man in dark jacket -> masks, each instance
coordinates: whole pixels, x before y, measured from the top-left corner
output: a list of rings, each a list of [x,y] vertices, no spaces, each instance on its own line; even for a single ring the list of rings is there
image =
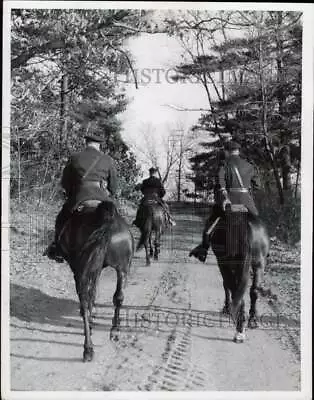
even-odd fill
[[[100,145],[103,139],[95,135],[85,136],[86,143],[86,147],[83,151],[73,154],[68,161],[63,171],[61,184],[66,194],[67,199],[56,219],[55,232],[55,240],[48,248],[45,253],[49,258],[62,263],[63,259],[58,244],[58,239],[64,225],[78,205],[87,200],[97,200],[101,201],[109,199],[116,194],[117,186],[117,174],[115,165],[113,159],[100,151]]]
[[[216,191],[215,195],[216,203],[213,208],[213,213],[206,222],[203,234],[202,244],[193,249],[190,253],[190,256],[194,256],[203,262],[205,262],[210,243],[210,238],[215,226],[218,217],[223,216],[227,206],[231,204],[242,204],[247,208],[249,213],[257,216],[258,212],[252,196],[252,188],[260,188],[260,180],[253,165],[240,157],[240,145],[233,141],[229,141],[226,146],[226,161],[219,167],[216,182]]]
[[[136,186],[136,190],[141,190],[143,197],[137,212],[136,218],[133,222],[133,224],[140,228],[142,223],[142,206],[146,200],[150,200],[152,199],[157,201],[163,208],[167,217],[168,223],[174,226],[175,222],[171,216],[168,206],[163,200],[164,195],[165,196],[166,192],[161,180],[158,176],[158,169],[153,167],[149,169],[149,178],[145,179],[142,183]]]

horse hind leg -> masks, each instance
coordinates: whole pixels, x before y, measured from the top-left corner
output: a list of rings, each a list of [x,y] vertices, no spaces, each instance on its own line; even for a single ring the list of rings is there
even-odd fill
[[[144,246],[145,250],[146,262],[146,266],[150,266],[151,265],[150,256],[149,247],[149,243],[147,242],[145,242]]]
[[[225,315],[230,315],[231,309],[231,303],[230,282],[229,284],[230,277],[228,276],[228,272],[225,268],[220,261],[219,269],[222,276],[223,282],[223,286],[225,294],[224,307],[223,305],[222,313]]]
[[[156,234],[155,240],[154,243],[154,259],[157,260],[158,260],[160,252],[160,246],[161,230],[159,230]]]
[[[114,341],[118,341],[119,340],[120,330],[120,311],[124,298],[123,289],[125,286],[126,277],[126,273],[122,271],[120,267],[116,267],[117,277],[117,283],[116,290],[113,297],[113,303],[115,308],[114,311],[114,316],[112,320],[112,325],[110,333],[110,339]]]
[[[88,297],[83,292],[80,296],[80,312],[83,319],[84,329],[84,335],[85,337],[84,344],[83,361],[86,362],[92,361],[94,354],[93,344],[91,338],[90,316],[89,305]]]
[[[91,280],[91,284],[89,288],[89,318],[90,334],[92,334],[92,330],[94,327],[94,321],[96,309],[95,305],[96,297],[96,291],[101,271],[102,270],[98,270],[92,278]]]
[[[150,257],[153,257],[154,253],[154,250],[152,244],[152,239],[150,234],[149,241],[149,251]]]
[[[245,304],[243,296],[244,296],[247,286],[249,275],[249,266],[251,265],[251,261],[250,257],[246,257],[246,258],[242,263],[241,261],[242,267],[240,264],[236,263],[234,270],[233,284],[231,289],[232,295],[232,300],[231,315],[234,322],[236,326],[236,332],[233,341],[237,343],[243,343],[246,337],[245,330]]]
[[[147,232],[145,236],[144,246],[145,250],[146,262],[146,266],[150,266],[151,265],[151,261],[150,260],[152,251],[151,238],[151,232],[149,233]]]
[[[90,283],[83,277],[75,274],[74,279],[75,277],[76,290],[79,298],[80,304],[80,314],[83,320],[84,330],[84,344],[83,361],[88,362],[93,360],[94,354],[93,344],[91,338],[91,306],[91,300],[92,302],[90,287]]]
[[[248,326],[250,329],[254,329],[258,328],[258,315],[256,305],[258,298],[258,291],[260,290],[261,286],[262,277],[264,269],[265,260],[259,260],[258,262],[254,262],[252,265],[253,273],[252,285],[250,289],[250,304],[249,317]]]
[[[244,327],[245,321],[245,305],[244,300],[242,300],[238,311],[235,317],[236,319],[236,332],[234,336],[233,341],[236,343],[243,343],[246,338],[245,329],[245,325]]]
[[[225,294],[225,298],[224,305],[222,311],[223,314],[226,315],[230,315],[231,308],[230,291],[228,287],[224,281],[223,283]]]

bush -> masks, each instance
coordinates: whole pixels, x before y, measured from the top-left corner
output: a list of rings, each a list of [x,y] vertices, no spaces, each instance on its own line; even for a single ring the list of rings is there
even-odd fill
[[[301,201],[300,197],[294,197],[291,193],[286,193],[285,198],[285,205],[280,205],[278,201],[278,197],[277,193],[260,193],[254,197],[262,219],[265,223],[268,229],[270,236],[274,236],[286,243],[291,244],[295,244],[300,241],[301,233]]]

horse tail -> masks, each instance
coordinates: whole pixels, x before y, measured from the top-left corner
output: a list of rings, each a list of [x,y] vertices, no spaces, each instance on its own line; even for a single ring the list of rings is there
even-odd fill
[[[245,244],[243,253],[244,255],[242,263],[242,268],[240,271],[239,269],[240,275],[236,283],[236,289],[233,296],[232,303],[233,316],[237,315],[242,300],[244,296],[248,283],[250,275],[250,270],[252,259],[252,242],[249,230],[247,230],[245,237]],[[236,267],[241,268],[241,264]]]
[[[78,256],[78,271],[80,278],[80,292],[86,294],[90,300],[90,295],[96,288],[97,281],[103,266],[103,265],[112,234],[112,230],[117,212],[115,205],[111,202],[104,201],[99,205],[96,211],[99,217],[98,221],[101,221],[101,226],[93,232],[85,243]]]
[[[140,238],[136,247],[136,251],[138,251],[142,248],[149,238],[150,233],[151,234],[153,222],[153,211],[152,207],[150,207],[146,206],[144,211],[143,209],[143,216],[144,222],[141,228],[141,234]]]

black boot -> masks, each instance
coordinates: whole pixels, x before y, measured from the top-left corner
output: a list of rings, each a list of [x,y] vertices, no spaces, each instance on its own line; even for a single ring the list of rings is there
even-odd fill
[[[135,219],[132,223],[132,225],[134,225],[139,228],[140,228],[140,224],[138,220],[139,219]]]
[[[190,257],[193,256],[200,260],[201,262],[205,262],[206,260],[207,255],[208,251],[208,248],[204,247],[203,244],[200,244],[192,250],[189,254]]]
[[[50,259],[55,261],[59,263],[63,263],[64,261],[64,259],[62,255],[58,245],[57,246],[56,242],[52,242],[45,251],[43,255],[48,257]]]

